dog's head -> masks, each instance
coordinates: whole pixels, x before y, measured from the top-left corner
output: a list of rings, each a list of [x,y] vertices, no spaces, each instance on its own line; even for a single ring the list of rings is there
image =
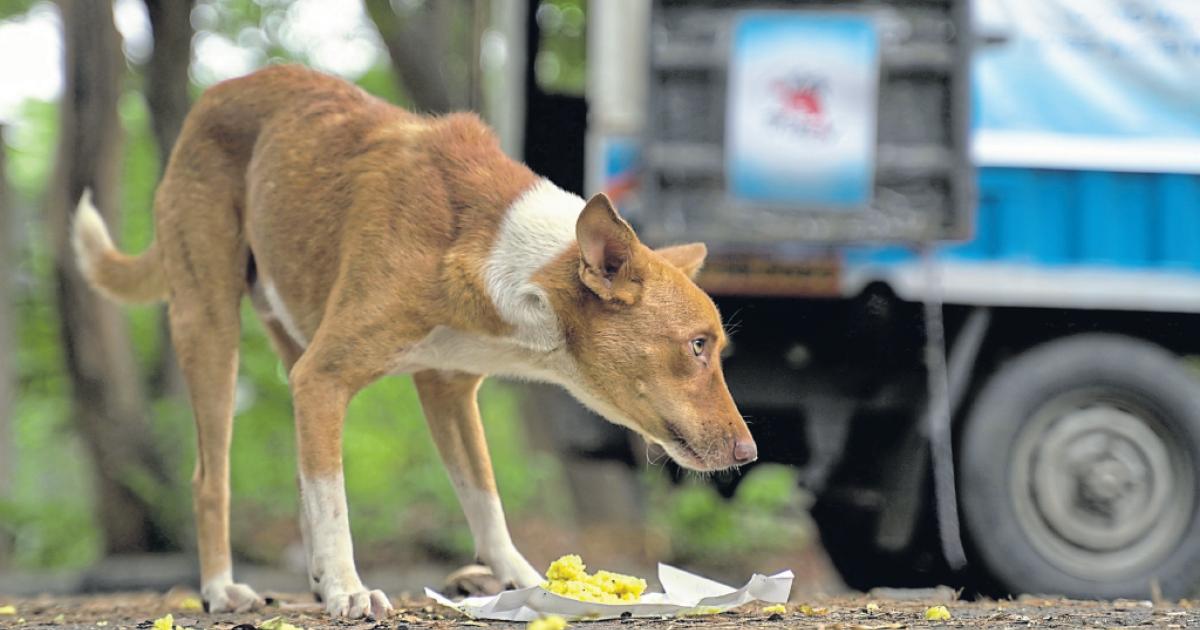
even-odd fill
[[[726,386],[721,365],[721,351],[727,342],[718,311],[711,299],[693,282],[706,256],[706,246],[698,243],[652,250],[641,243],[630,226],[618,214],[606,196],[600,194],[588,201],[577,222],[578,263],[574,304],[563,305],[568,348],[579,371],[569,386],[578,398],[611,421],[624,425],[663,447],[677,463],[694,470],[718,470],[748,463],[757,458],[757,447]]]

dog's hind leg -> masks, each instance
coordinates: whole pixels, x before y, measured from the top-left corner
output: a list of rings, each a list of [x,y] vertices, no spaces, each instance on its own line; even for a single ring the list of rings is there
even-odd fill
[[[204,179],[181,177],[169,170],[157,194],[157,232],[170,292],[168,312],[172,340],[187,384],[197,429],[198,454],[193,481],[193,500],[197,527],[202,596],[209,612],[248,611],[264,603],[250,587],[233,582],[229,534],[229,463],[240,330],[239,303],[243,291],[247,254],[235,209],[238,181],[219,172],[208,173]],[[208,149],[195,142],[194,152]]]
[[[477,391],[482,380],[480,376],[440,371],[422,371],[414,375],[419,397],[431,432],[467,519],[474,541],[478,560],[487,565],[502,584],[525,588],[541,583],[543,578],[513,545],[496,488],[493,471],[477,402]]]
[[[255,306],[273,347],[280,358],[286,373],[290,373],[296,362],[304,352],[303,348],[296,342],[268,309],[262,309]],[[320,584],[314,580],[315,574],[314,568],[311,564],[312,554],[312,543],[308,520],[302,510],[298,519],[302,542],[306,560],[310,590],[319,600],[322,596]],[[297,479],[297,487],[302,490],[302,480],[298,474]]]

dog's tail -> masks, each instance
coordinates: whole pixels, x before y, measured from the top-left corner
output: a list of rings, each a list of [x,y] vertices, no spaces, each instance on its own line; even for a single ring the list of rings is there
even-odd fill
[[[116,301],[144,303],[162,300],[167,295],[167,288],[157,248],[154,244],[140,256],[128,256],[115,248],[103,219],[91,201],[91,189],[84,191],[75,214],[72,233],[72,242],[78,265],[83,275],[92,286]]]

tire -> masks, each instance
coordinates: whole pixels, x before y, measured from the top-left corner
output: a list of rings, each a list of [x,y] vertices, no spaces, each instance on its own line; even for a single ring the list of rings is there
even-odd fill
[[[1003,366],[985,385],[962,429],[959,465],[962,508],[974,554],[992,577],[1011,592],[1057,594],[1080,598],[1150,597],[1155,579],[1167,598],[1189,597],[1200,582],[1200,384],[1178,357],[1148,342],[1118,335],[1085,334],[1052,341],[1027,351]]]

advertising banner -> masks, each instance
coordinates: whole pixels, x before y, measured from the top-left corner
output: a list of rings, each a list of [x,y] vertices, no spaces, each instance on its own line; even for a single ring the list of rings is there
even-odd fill
[[[976,0],[973,5],[977,35],[992,43],[978,50],[973,66],[974,156],[979,165],[1128,171],[1200,173],[1200,0]]]
[[[773,11],[744,13],[734,22],[728,84],[725,154],[728,195],[737,203],[804,209],[850,210],[866,208],[872,197],[877,122],[876,107],[879,84],[879,45],[876,27],[863,15]]]

